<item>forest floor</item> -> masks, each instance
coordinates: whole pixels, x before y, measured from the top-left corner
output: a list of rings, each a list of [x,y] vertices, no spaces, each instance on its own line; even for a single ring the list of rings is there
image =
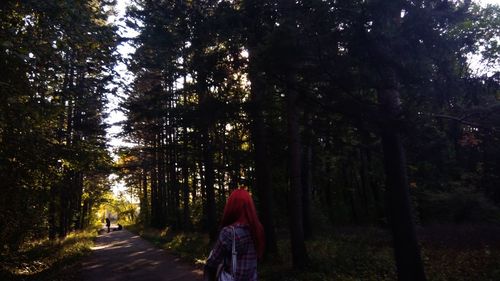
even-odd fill
[[[81,260],[91,253],[91,248],[94,244],[94,240],[97,235],[97,228],[92,227],[86,230],[74,232],[70,233],[66,238],[53,240],[45,239],[29,241],[21,245],[19,249],[7,252],[2,250],[0,253],[0,280],[4,281],[69,281],[80,280],[79,276],[79,272]]]
[[[290,245],[285,230],[278,233],[280,238],[278,243],[279,255],[259,264],[259,281],[321,281],[396,280],[396,276],[390,232],[385,229],[373,227],[338,227],[322,233],[318,233],[306,242],[310,263],[306,269],[299,271],[294,271],[291,267]],[[500,280],[500,227],[493,225],[438,225],[419,227],[418,234],[422,249],[422,256],[428,280],[433,281],[462,281],[478,280],[485,281],[489,280],[494,281]],[[168,230],[157,230],[136,225],[128,226],[131,231],[139,234],[149,241],[186,261],[196,264],[201,264],[210,250],[208,235],[194,232],[188,233],[174,233]]]
[[[146,281],[192,281],[201,280],[202,273],[200,270],[179,261],[179,258],[173,256],[160,249],[156,248],[153,244],[126,230],[100,234],[96,239],[92,254],[82,261],[81,268],[81,276],[84,281],[104,281],[123,280]]]
[[[138,224],[126,227],[137,235],[126,230],[100,234],[95,240],[97,231],[74,232],[64,239],[55,241],[41,241],[25,245],[17,252],[10,255],[0,252],[0,280],[31,281],[57,281],[130,280],[175,280],[179,281],[199,280],[201,276],[201,265],[210,251],[208,235],[199,232],[175,233],[168,229],[162,230],[143,228]],[[286,228],[278,232],[279,240],[278,246],[280,255],[259,263],[259,281],[322,281],[395,280],[395,269],[390,235],[386,229],[371,227],[337,227],[326,231],[316,232],[315,236],[306,242],[310,263],[306,269],[299,271],[291,269],[290,247]],[[422,247],[422,256],[429,281],[441,281],[500,280],[500,226],[490,225],[469,225],[438,225],[419,227],[418,234]]]

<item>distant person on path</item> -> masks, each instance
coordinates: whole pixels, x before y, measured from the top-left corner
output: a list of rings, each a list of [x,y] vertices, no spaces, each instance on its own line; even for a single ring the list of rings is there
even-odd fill
[[[110,224],[111,226],[110,219],[108,218],[106,218],[106,224],[108,234],[110,231]]]
[[[241,188],[233,191],[228,199],[224,209],[219,237],[206,263],[204,273],[204,280],[218,280],[216,276],[219,266],[227,274],[232,275],[235,281],[257,281],[257,259],[263,256],[265,239],[263,228],[258,218],[254,204],[250,194],[245,190]],[[236,263],[235,269],[232,265],[232,259],[233,237],[235,237]]]
[[[113,228],[112,232],[113,231],[119,231],[123,229],[123,226],[122,225],[118,223],[117,225],[119,226],[117,228]]]

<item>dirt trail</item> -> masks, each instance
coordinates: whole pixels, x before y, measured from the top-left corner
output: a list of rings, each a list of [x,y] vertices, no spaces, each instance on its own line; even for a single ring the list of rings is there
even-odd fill
[[[82,264],[82,279],[85,281],[112,281],[116,280],[135,281],[196,281],[202,279],[202,272],[199,270],[179,262],[177,258],[154,246],[140,237],[126,230],[122,230],[103,234],[98,236],[92,253]]]

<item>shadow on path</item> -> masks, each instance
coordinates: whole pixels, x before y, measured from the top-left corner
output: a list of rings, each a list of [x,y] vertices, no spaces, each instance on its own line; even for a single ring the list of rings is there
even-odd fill
[[[202,279],[202,271],[180,263],[177,258],[158,248],[134,234],[126,230],[121,230],[99,235],[93,248],[93,252],[87,259],[82,262],[82,276],[84,281],[111,281],[115,280],[138,281],[196,281]]]

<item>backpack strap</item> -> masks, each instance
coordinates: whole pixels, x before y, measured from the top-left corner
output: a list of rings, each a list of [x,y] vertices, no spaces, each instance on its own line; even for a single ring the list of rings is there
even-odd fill
[[[232,265],[231,274],[234,280],[235,276],[237,267],[237,255],[235,243],[235,229],[232,225],[231,227],[232,231]]]

